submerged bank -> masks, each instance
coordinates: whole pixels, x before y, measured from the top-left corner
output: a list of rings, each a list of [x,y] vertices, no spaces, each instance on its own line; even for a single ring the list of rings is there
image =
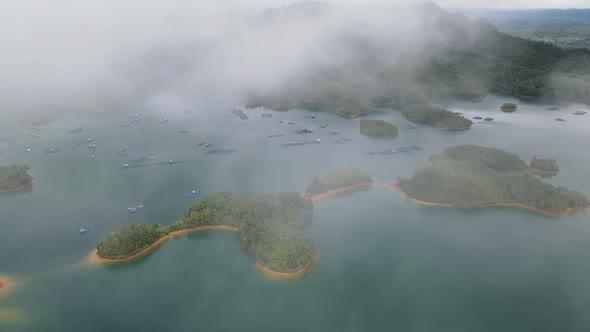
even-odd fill
[[[23,185],[13,188],[0,190],[0,193],[4,193],[18,191],[30,186],[36,182],[37,178],[33,176],[31,180],[27,183]]]
[[[376,185],[377,183],[376,179],[371,179],[371,181],[350,186],[334,189],[329,190],[319,194],[309,195],[304,195],[305,198],[310,199],[314,203],[324,200],[330,197],[338,194],[347,192],[358,188]]]
[[[303,275],[306,272],[319,260],[320,254],[319,249],[316,249],[312,257],[306,264],[303,268],[297,270],[292,272],[283,272],[275,271],[267,267],[260,262],[256,262],[256,266],[265,273],[272,276],[284,278],[291,278]]]
[[[475,209],[499,207],[516,207],[530,210],[548,216],[558,217],[566,215],[580,210],[584,210],[590,208],[590,206],[575,209],[573,208],[568,208],[558,211],[549,211],[540,209],[534,206],[521,203],[506,202],[482,204],[479,204],[471,206],[465,206],[446,203],[439,203],[426,201],[417,199],[410,196],[405,192],[395,183],[390,183],[386,185],[391,189],[392,189],[398,192],[407,199],[414,203],[425,206],[442,207],[465,209]]]

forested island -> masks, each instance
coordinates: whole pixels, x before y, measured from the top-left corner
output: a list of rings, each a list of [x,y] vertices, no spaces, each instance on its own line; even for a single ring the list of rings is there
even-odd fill
[[[560,102],[577,102],[590,103],[590,50],[582,48],[566,49],[551,44],[508,35],[500,31],[486,20],[471,20],[463,15],[449,13],[430,1],[413,7],[408,16],[426,23],[411,41],[421,46],[422,36],[442,36],[435,40],[427,40],[427,46],[412,48],[406,40],[393,38],[391,30],[378,34],[351,34],[346,31],[329,31],[333,35],[338,35],[344,43],[334,46],[349,56],[340,61],[327,64],[321,63],[295,73],[283,82],[263,91],[253,91],[247,100],[248,107],[263,106],[274,110],[304,109],[331,112],[347,117],[353,117],[372,112],[377,107],[402,108],[413,104],[426,103],[451,97],[455,98],[478,101],[491,93],[526,99]],[[334,6],[323,5],[306,19],[312,23],[337,10]],[[306,3],[306,8],[312,13],[314,4]],[[295,10],[287,7],[284,11]],[[393,24],[392,31],[398,28]]]
[[[365,135],[374,136],[379,136],[389,138],[394,138],[398,136],[398,128],[395,126],[385,121],[381,120],[377,120],[361,119],[360,122],[360,133]]]
[[[306,188],[305,197],[310,199],[315,202],[336,194],[375,184],[375,182],[365,170],[341,168],[333,170],[323,175],[314,177],[311,184]]]
[[[461,116],[442,108],[437,107],[425,104],[415,104],[417,105],[412,105],[406,108],[402,111],[402,115],[407,119],[413,122],[426,124],[442,130],[463,130],[471,128],[473,122]]]
[[[419,204],[464,208],[471,208],[501,206],[514,206],[526,208],[548,215],[558,216],[580,209],[590,207],[590,202],[587,197],[578,192],[569,190],[565,188],[548,184],[527,173],[527,165],[517,155],[491,148],[469,145],[462,145],[449,148],[441,154],[430,157],[431,165],[417,170],[411,179],[400,179],[397,184],[391,184],[390,187],[401,192],[408,198]]]
[[[530,165],[529,172],[534,173],[557,174],[560,170],[558,163],[555,159],[543,159],[534,157]]]
[[[97,247],[96,254],[99,260],[105,262],[123,261],[147,252],[168,238],[185,232],[211,228],[221,228],[239,231],[241,246],[253,253],[259,266],[269,271],[287,275],[300,273],[306,270],[311,264],[317,251],[310,236],[304,232],[303,226],[311,221],[313,213],[313,203],[296,193],[282,193],[234,198],[228,193],[215,193],[205,197],[186,212],[184,218],[167,227],[156,225],[133,224],[124,226],[115,232],[107,234]]]
[[[22,189],[34,181],[34,177],[29,174],[28,171],[30,168],[26,165],[13,165],[5,167],[0,167],[0,192],[5,192],[14,191]]]
[[[516,111],[518,107],[516,104],[512,103],[504,103],[500,108],[502,111],[507,112],[512,112]]]

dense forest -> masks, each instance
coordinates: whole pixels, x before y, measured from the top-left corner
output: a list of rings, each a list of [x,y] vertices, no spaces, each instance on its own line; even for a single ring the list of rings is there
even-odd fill
[[[171,226],[164,228],[157,225],[128,225],[123,227],[116,232],[108,234],[100,243],[97,248],[99,256],[105,258],[123,258],[128,257],[144,249],[161,237],[171,232],[203,226],[214,225],[224,225],[236,227],[240,230],[240,241],[242,246],[255,254],[258,262],[274,271],[285,272],[292,272],[303,268],[312,258],[315,249],[311,237],[304,232],[303,226],[311,221],[313,213],[313,204],[296,193],[280,193],[256,196],[250,196],[235,199],[228,193],[215,193],[205,197],[188,210],[183,219],[174,222]]]
[[[439,155],[430,157],[431,165],[417,170],[411,179],[400,179],[398,186],[410,197],[430,202],[451,204],[466,207],[471,207],[484,204],[505,203],[520,203],[532,206],[545,211],[557,212],[569,208],[577,208],[590,206],[590,201],[583,194],[561,187],[548,184],[526,173],[526,163],[516,155],[499,150],[471,145],[463,145],[449,148]]]
[[[554,172],[556,173],[560,171],[559,165],[555,159],[546,159],[536,158],[535,156],[531,162],[530,166],[532,169],[539,170],[545,172]]]
[[[369,113],[379,106],[399,107],[451,97],[472,100],[480,100],[490,93],[519,97],[525,99],[540,99],[558,101],[590,103],[590,49],[564,49],[552,44],[520,38],[503,33],[485,20],[472,21],[461,14],[451,14],[432,3],[426,3],[420,6],[420,16],[429,24],[423,34],[444,35],[438,39],[428,40],[422,47],[408,48],[401,55],[395,41],[389,42],[389,37],[360,35],[348,36],[346,46],[353,55],[343,62],[315,66],[292,77],[284,84],[263,93],[252,93],[247,104],[250,108],[261,106],[278,110],[286,110],[296,108],[332,112],[348,117],[353,117]]]
[[[440,129],[461,130],[468,129],[472,126],[473,122],[461,116],[447,110],[425,104],[419,104],[415,105],[412,105],[406,108],[402,111],[402,115],[407,119],[414,122],[427,124]]]
[[[333,170],[323,175],[314,177],[311,184],[306,188],[306,196],[320,194],[334,189],[338,189],[360,184],[370,183],[372,179],[366,171],[355,169],[342,168]]]
[[[379,136],[383,137],[394,138],[398,136],[398,128],[391,124],[382,120],[360,119],[360,133],[365,135],[374,136]]]
[[[27,184],[31,183],[33,178],[28,172],[30,166],[24,165],[11,165],[13,166],[0,167],[0,190],[8,190],[20,187]]]

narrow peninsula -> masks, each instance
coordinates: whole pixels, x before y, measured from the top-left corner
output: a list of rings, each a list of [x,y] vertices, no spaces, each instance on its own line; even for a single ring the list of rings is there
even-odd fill
[[[370,177],[367,172],[356,169],[336,169],[323,175],[313,178],[312,183],[307,188],[304,196],[314,202],[314,203],[340,193],[346,192],[360,188],[370,186],[376,184],[375,180]]]
[[[496,149],[471,145],[463,145],[446,149],[442,154],[430,157],[431,165],[417,170],[411,179],[400,179],[397,184],[389,184],[390,188],[395,189],[414,202],[425,205],[461,208],[478,208],[508,206],[521,207],[551,216],[559,216],[590,207],[590,200],[581,193],[561,187],[548,184],[528,173],[526,163],[520,159],[517,155]]]
[[[360,119],[360,133],[365,135],[374,136],[379,136],[389,138],[393,138],[398,137],[399,133],[397,127],[389,123],[382,120],[378,120]]]
[[[188,232],[210,229],[225,229],[239,232],[241,246],[254,254],[259,268],[266,272],[280,276],[296,276],[306,271],[318,257],[318,252],[310,236],[304,232],[303,226],[311,221],[313,214],[313,203],[296,193],[282,193],[234,198],[228,193],[215,193],[205,197],[188,210],[183,219],[177,221],[167,227],[156,225],[134,224],[124,226],[115,232],[106,235],[92,255],[92,259],[105,263],[123,262],[138,257],[150,251],[171,237]]]
[[[405,108],[402,112],[403,116],[410,121],[430,125],[442,130],[463,130],[470,129],[473,123],[473,122],[461,116],[447,110],[429,105],[425,104],[416,104]]]
[[[28,173],[29,166],[25,165],[13,165],[6,167],[0,167],[0,192],[6,192],[17,191],[23,189],[34,182],[35,178]]]

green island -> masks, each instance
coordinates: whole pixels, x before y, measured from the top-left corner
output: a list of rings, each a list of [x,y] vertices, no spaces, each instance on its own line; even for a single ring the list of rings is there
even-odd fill
[[[0,191],[11,191],[20,189],[25,186],[31,183],[34,179],[28,172],[30,166],[24,165],[10,165],[12,166],[0,167]]]
[[[306,188],[305,197],[309,198],[313,201],[317,201],[336,193],[350,190],[359,187],[367,185],[372,185],[374,181],[365,170],[341,168],[333,170],[323,175],[314,177],[311,184]]]
[[[446,149],[442,154],[430,157],[431,165],[417,170],[411,179],[400,179],[398,183],[390,185],[393,189],[398,190],[417,203],[464,208],[470,208],[500,206],[517,206],[526,208],[550,215],[561,215],[590,206],[588,198],[579,192],[571,191],[563,187],[548,184],[526,172],[528,166],[517,155],[496,149],[471,145],[462,145]]]
[[[500,108],[502,111],[507,112],[513,112],[517,110],[518,107],[519,106],[513,103],[504,103]]]
[[[429,105],[425,104],[415,104],[417,105],[412,105],[406,108],[402,111],[402,115],[407,119],[414,122],[430,125],[443,130],[463,130],[471,128],[473,122],[461,116],[447,110]]]
[[[530,171],[535,172],[558,173],[560,170],[559,166],[556,160],[554,159],[543,159],[534,157],[530,165]]]
[[[257,263],[272,271],[286,273],[293,273],[308,267],[313,259],[316,249],[310,236],[304,232],[303,226],[311,221],[313,213],[313,203],[296,193],[279,193],[239,198],[233,198],[230,193],[215,193],[206,196],[188,210],[183,218],[166,227],[158,225],[133,224],[124,226],[115,232],[107,234],[97,247],[96,253],[99,259],[107,260],[124,260],[156,246],[161,239],[186,231],[213,226],[222,226],[239,229],[240,244],[255,255]]]
[[[382,120],[378,120],[360,119],[360,133],[365,135],[374,136],[378,136],[390,138],[394,138],[399,135],[397,127],[389,123]]]

